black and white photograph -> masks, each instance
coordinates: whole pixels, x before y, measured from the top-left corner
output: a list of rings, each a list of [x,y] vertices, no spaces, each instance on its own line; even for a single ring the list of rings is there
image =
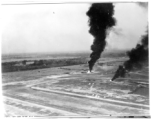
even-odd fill
[[[24,1],[3,1],[1,5],[1,23],[2,27],[1,32],[1,75],[2,101],[4,108],[4,118],[10,118],[29,117],[38,119],[41,118],[151,118],[150,109],[150,95],[149,72],[149,15],[148,17],[149,2],[130,1],[126,2],[101,1],[95,2],[91,1],[81,2],[55,2],[31,1]]]

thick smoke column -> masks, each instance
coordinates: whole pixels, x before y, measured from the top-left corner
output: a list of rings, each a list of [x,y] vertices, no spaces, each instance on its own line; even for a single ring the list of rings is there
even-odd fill
[[[90,56],[91,59],[90,60],[88,63],[89,63],[89,67],[90,71],[92,70],[95,63],[100,57],[100,56],[104,49],[106,45],[106,40],[105,42],[107,30],[108,29],[115,25],[115,19],[112,17],[114,13],[114,7],[112,3],[96,3],[92,4],[92,5],[87,13],[87,14],[89,17],[89,24],[90,28],[89,32],[94,36],[94,41],[92,46],[91,47],[92,52]]]
[[[141,44],[137,44],[136,48],[133,49],[126,54],[129,56],[129,60],[124,63],[125,68],[130,71],[131,69],[132,71],[133,67],[137,67],[141,65],[141,63],[148,60],[148,54],[149,56],[148,52],[149,54],[148,45],[148,34],[142,37],[142,39]]]
[[[141,68],[143,63],[146,62],[148,62],[149,58],[149,52],[148,41],[149,37],[148,36],[148,32],[146,35],[142,36],[141,42],[139,45],[138,43],[135,49],[134,47],[131,51],[127,52],[127,54],[129,58],[129,60],[128,60],[125,62],[124,62],[123,66],[119,66],[119,67],[116,72],[113,78],[111,79],[113,80],[119,77],[125,77],[126,72],[129,71],[133,70],[135,68]]]
[[[142,68],[142,66],[145,62],[149,62],[149,45],[148,47],[149,41],[148,43],[149,38],[148,33],[149,35],[148,31],[148,27],[147,29],[147,33],[141,37],[141,43],[136,45],[136,47],[132,49],[133,50],[127,52],[127,54],[129,58],[129,60],[125,61],[123,65],[121,67],[120,65],[112,79],[112,81],[117,78],[120,77],[125,77],[126,73],[130,71],[138,68],[138,69]],[[148,6],[148,3],[146,2],[140,2],[142,3],[138,2],[140,3],[136,3],[140,6],[146,10],[147,10]]]

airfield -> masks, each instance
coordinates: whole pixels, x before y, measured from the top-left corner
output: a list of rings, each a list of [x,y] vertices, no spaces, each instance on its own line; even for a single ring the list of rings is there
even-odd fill
[[[118,59],[109,59],[111,60],[100,59],[94,67],[94,69],[91,73],[87,73],[88,71],[88,65],[86,64],[50,68],[24,71],[4,73],[2,74],[3,86],[3,95],[6,114],[5,112],[5,117],[20,117],[18,116],[27,117],[40,117],[44,118],[49,117],[109,117],[127,117],[131,116],[138,117],[150,117],[149,104],[149,68],[147,64],[144,65],[142,69],[133,71],[128,75],[124,78],[119,78],[114,81],[110,81],[119,65],[123,64],[123,62],[127,59],[123,58]]]

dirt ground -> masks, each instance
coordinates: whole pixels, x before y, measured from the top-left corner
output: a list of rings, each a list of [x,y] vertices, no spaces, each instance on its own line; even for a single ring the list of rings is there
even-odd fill
[[[3,91],[5,108],[6,112],[5,117],[17,116],[23,116],[46,117],[109,117],[127,117],[131,116],[138,117],[150,117],[149,108],[149,68],[145,65],[142,69],[130,72],[128,76],[124,78],[119,78],[114,81],[110,81],[114,74],[118,66],[123,63],[124,59],[120,60],[116,59],[111,61],[103,60],[99,61],[94,67],[93,73],[87,74],[88,69],[88,65],[86,64],[53,68],[42,69],[27,71],[17,72],[3,73],[2,77],[3,83]]]

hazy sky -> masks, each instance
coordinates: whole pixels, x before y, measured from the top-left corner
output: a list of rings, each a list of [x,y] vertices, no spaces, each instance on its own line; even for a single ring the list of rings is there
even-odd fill
[[[90,51],[90,46],[93,42],[93,38],[88,32],[89,28],[88,23],[88,17],[85,15],[91,5],[86,3],[87,4],[48,4],[26,5],[3,5],[2,8],[3,13],[2,18],[2,53],[18,53],[41,52],[66,52],[70,51],[74,52],[81,51]],[[117,25],[112,29],[107,38],[108,43],[107,45],[107,49],[111,49],[115,48],[120,49],[130,49],[136,46],[137,42],[139,42],[141,35],[146,31],[147,21],[147,9],[143,6],[133,3],[116,3],[115,6],[115,13],[114,17],[115,17],[117,21]]]

